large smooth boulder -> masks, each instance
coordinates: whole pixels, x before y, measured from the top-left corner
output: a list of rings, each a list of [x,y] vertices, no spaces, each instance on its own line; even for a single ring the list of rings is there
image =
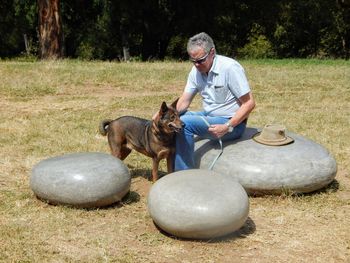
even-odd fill
[[[223,153],[214,165],[213,170],[219,173],[228,175],[235,179],[246,189],[249,194],[257,195],[262,194],[279,194],[288,192],[293,193],[308,193],[323,188],[333,181],[336,175],[337,169],[336,161],[330,153],[321,145],[311,140],[297,134],[287,131],[287,135],[293,138],[295,142],[281,146],[270,146],[259,143],[253,140],[252,136],[257,133],[261,129],[251,128],[247,128],[241,139],[228,142],[224,142],[224,146]],[[218,142],[206,140],[198,140],[195,145],[195,158],[197,167],[203,169],[207,169],[220,151]]]
[[[196,239],[206,239],[219,237],[233,232],[243,226],[248,216],[249,208],[249,202],[247,194],[241,185],[231,178],[212,171],[204,170],[194,169],[175,172],[163,177],[154,184],[150,190],[148,198],[148,209],[151,216],[156,225],[166,232],[177,237]]]
[[[33,167],[30,179],[30,186],[36,196],[53,204],[65,204],[85,208],[106,206],[121,200],[130,191],[131,177],[129,171],[123,162],[109,154],[101,153],[74,153],[43,160]]]

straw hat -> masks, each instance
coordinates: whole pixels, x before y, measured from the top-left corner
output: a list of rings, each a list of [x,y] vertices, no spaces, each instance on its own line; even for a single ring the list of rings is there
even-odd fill
[[[286,130],[284,126],[283,125],[275,124],[269,124],[265,125],[261,132],[258,133],[253,136],[253,138],[256,142],[267,145],[275,146],[279,146],[288,144],[293,142],[294,140],[293,138],[286,136],[285,130]]]

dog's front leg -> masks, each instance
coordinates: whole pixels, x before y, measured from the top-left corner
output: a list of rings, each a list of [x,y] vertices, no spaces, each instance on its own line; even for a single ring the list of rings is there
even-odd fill
[[[153,160],[152,174],[152,181],[155,182],[158,180],[158,173],[159,159],[155,157],[151,159]]]
[[[169,154],[167,158],[166,157],[167,163],[167,168],[168,174],[173,172],[174,170],[174,156],[175,158],[174,154]]]

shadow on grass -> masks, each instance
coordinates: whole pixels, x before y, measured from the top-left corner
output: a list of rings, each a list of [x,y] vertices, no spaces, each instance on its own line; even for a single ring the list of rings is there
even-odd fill
[[[256,226],[253,220],[249,217],[248,217],[244,225],[239,229],[229,234],[220,237],[208,239],[203,239],[185,238],[177,237],[171,234],[166,232],[159,227],[155,222],[153,222],[156,228],[164,235],[170,238],[183,241],[196,242],[218,243],[225,242],[230,242],[234,241],[238,239],[242,239],[252,234],[256,231]]]
[[[289,189],[285,189],[273,191],[266,192],[268,191],[260,192],[256,191],[252,192],[249,192],[249,197],[255,198],[256,197],[271,197],[282,198],[299,197],[297,198],[308,197],[323,194],[329,194],[336,193],[339,189],[340,184],[339,183],[336,179],[333,179],[329,184],[320,189],[309,192],[303,193],[305,192],[296,192],[292,190]]]
[[[131,178],[143,177],[145,179],[149,181],[152,181],[152,170],[150,169],[132,169],[135,168],[129,165],[128,166],[129,170],[130,169]],[[158,170],[158,175],[159,179],[168,174],[167,172],[162,171]]]
[[[137,192],[133,191],[129,191],[122,199],[122,200],[116,202],[106,206],[101,207],[97,207],[87,208],[87,210],[94,210],[98,209],[101,210],[106,209],[106,210],[110,209],[121,208],[124,206],[130,205],[134,203],[136,203],[140,201],[140,196]]]
[[[57,202],[41,198],[39,196],[35,195],[36,199],[44,203],[45,204],[53,206],[60,206],[65,207],[71,209],[80,209],[88,211],[93,210],[106,210],[111,209],[120,208],[126,205],[128,205],[139,202],[140,200],[140,196],[137,192],[133,191],[129,191],[120,201],[117,201],[108,205],[101,205],[86,204],[80,205],[76,204],[72,204]]]
[[[308,196],[317,194],[321,194],[336,193],[339,189],[340,184],[339,183],[336,179],[333,179],[329,184],[322,188],[309,193],[298,194],[298,196]]]
[[[139,202],[140,200],[140,196],[137,192],[133,191],[130,191],[121,201],[122,205],[127,205]]]

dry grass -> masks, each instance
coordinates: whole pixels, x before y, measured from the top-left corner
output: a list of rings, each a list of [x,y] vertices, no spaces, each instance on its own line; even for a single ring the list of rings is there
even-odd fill
[[[241,230],[220,240],[200,241],[181,240],[169,237],[156,229],[147,211],[146,198],[152,183],[146,179],[150,174],[150,160],[136,153],[131,154],[126,161],[133,176],[130,195],[121,204],[104,209],[88,210],[49,205],[36,199],[29,187],[29,177],[33,166],[40,161],[49,157],[67,153],[89,151],[109,152],[106,139],[98,135],[97,126],[101,119],[126,115],[134,115],[150,119],[163,100],[170,102],[181,93],[190,67],[190,63],[119,63],[66,61],[46,62],[0,62],[0,120],[0,145],[0,261],[7,262],[267,262],[350,262],[350,177],[349,173],[350,157],[350,63],[342,61],[285,60],[287,61],[273,61],[241,61],[247,72],[258,105],[249,120],[249,125],[260,127],[267,123],[275,122],[283,124],[290,130],[310,138],[326,147],[336,158],[338,165],[336,181],[324,191],[300,196],[268,196],[250,199],[251,207],[248,221]]]

